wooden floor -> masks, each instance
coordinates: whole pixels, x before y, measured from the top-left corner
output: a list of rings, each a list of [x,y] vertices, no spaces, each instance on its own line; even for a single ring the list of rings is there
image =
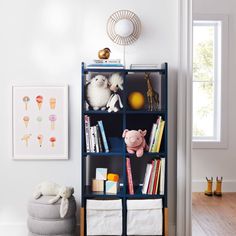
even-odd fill
[[[193,193],[192,196],[192,236],[236,236],[236,193],[224,193],[222,197],[214,197],[216,196],[211,197],[205,196],[204,193]]]

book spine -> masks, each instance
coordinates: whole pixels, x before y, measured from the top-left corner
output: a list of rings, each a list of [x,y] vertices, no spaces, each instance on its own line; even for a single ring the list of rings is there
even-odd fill
[[[99,148],[98,141],[97,128],[98,127],[94,126],[94,130],[95,142],[96,152],[99,153]]]
[[[91,152],[93,152],[94,153],[96,149],[95,144],[95,137],[94,130],[94,126],[92,126],[91,128],[90,126],[91,140]]]
[[[155,134],[156,132],[157,124],[155,124],[157,123],[153,124],[151,133],[149,143],[149,152],[151,152],[153,143],[154,141]]]
[[[156,151],[157,152],[161,151],[160,150],[161,143],[164,129],[165,123],[165,121],[161,121],[160,127],[160,131],[158,137],[158,141]]]
[[[156,171],[157,160],[154,160],[153,170],[152,173],[151,177],[150,181],[151,179],[150,188],[148,194],[152,194],[154,185],[154,182]]]
[[[97,124],[96,127],[98,139],[99,151],[102,152],[103,152],[102,144],[101,135],[99,128],[99,127]]]
[[[158,141],[159,134],[160,130],[160,126],[162,119],[161,115],[158,119],[157,124],[157,129],[156,130],[154,144],[152,146],[152,151],[150,152],[156,152]]]
[[[86,148],[86,152],[90,152],[91,151],[90,144],[90,117],[86,115],[84,116],[85,126],[85,134]]]
[[[157,194],[158,186],[159,179],[160,169],[160,160],[157,160],[157,164],[156,169],[155,177],[153,190],[153,194]]]
[[[161,168],[160,172],[161,170],[160,177],[160,195],[164,195],[164,191],[165,177],[165,158],[161,158]]]
[[[126,158],[126,166],[127,176],[128,184],[129,194],[133,194],[132,195],[134,194],[134,190],[133,183],[132,174],[130,160],[129,158]]]
[[[102,137],[104,147],[105,151],[105,152],[109,152],[109,149],[106,136],[104,128],[103,123],[102,121],[98,121],[98,123]]]
[[[152,166],[152,164],[147,164],[145,175],[142,189],[142,194],[147,194],[149,180],[150,178]]]

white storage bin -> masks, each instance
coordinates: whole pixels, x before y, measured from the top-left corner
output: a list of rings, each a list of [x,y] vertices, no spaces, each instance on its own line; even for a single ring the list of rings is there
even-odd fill
[[[147,200],[127,200],[127,235],[162,235],[163,222],[162,203],[162,199],[149,199]]]
[[[120,199],[118,200],[87,200],[86,212],[87,228],[87,235],[122,235],[122,200]]]

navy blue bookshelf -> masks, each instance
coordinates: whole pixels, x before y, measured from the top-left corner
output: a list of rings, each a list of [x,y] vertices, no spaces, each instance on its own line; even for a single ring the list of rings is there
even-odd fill
[[[81,225],[80,236],[86,235],[86,199],[122,199],[123,205],[123,235],[126,236],[126,199],[163,199],[163,235],[166,235],[168,224],[168,204],[167,200],[168,194],[167,190],[168,162],[168,97],[168,63],[163,63],[160,69],[103,69],[87,69],[85,63],[82,63],[82,69],[81,73],[82,77],[81,121],[82,125],[81,134],[81,209]],[[87,110],[85,104],[85,92],[86,76],[100,74],[108,75],[118,72],[124,77],[124,90],[121,94],[121,98],[124,106],[121,110],[116,113],[109,113],[106,111],[101,111]],[[146,129],[148,132],[146,138],[147,144],[153,123],[155,123],[158,116],[162,116],[165,121],[165,127],[160,152],[157,153],[145,152],[142,158],[138,158],[133,154],[127,153],[125,144],[122,135],[124,129]],[[148,111],[147,106],[142,110],[134,110],[130,109],[127,103],[127,96],[132,90],[133,85],[135,84],[133,90],[138,87],[144,87],[143,95],[146,93],[144,75],[145,71],[151,73],[157,81],[160,92],[160,109],[153,111]],[[157,195],[142,194],[141,189],[147,163],[154,159],[165,158],[165,195]],[[95,125],[98,120],[102,120],[103,122],[110,150],[109,152],[91,153],[86,152],[84,125],[84,118],[85,114],[89,116],[91,120],[91,125]],[[98,165],[102,160],[107,166],[110,172],[114,172],[120,174],[120,190],[116,195],[103,192],[92,192],[91,187],[91,174],[95,174],[95,167],[104,167]],[[138,176],[134,183],[134,195],[128,193],[126,170],[126,157],[130,158],[133,177]],[[118,169],[109,169],[110,166]],[[142,84],[138,84],[140,80]]]

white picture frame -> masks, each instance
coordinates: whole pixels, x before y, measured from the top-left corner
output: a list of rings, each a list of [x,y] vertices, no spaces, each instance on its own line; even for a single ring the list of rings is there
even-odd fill
[[[12,157],[16,160],[64,160],[68,159],[68,85],[43,85],[12,85]]]

